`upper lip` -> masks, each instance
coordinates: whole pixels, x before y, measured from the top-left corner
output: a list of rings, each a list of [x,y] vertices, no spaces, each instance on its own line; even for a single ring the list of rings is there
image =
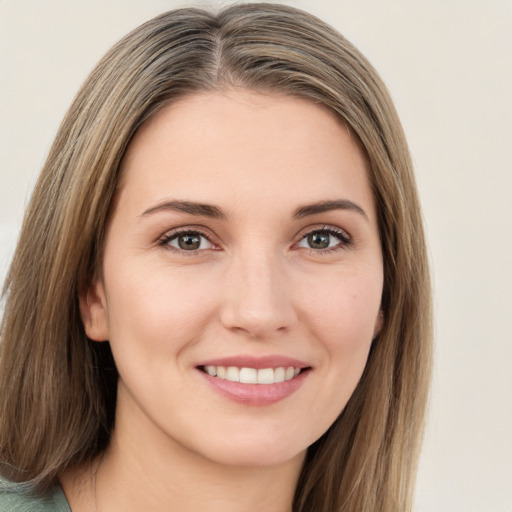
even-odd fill
[[[300,369],[308,368],[311,366],[306,363],[297,359],[285,356],[279,355],[253,356],[251,355],[234,355],[204,361],[197,365],[198,367],[207,366],[222,366],[227,367],[231,366],[240,368],[245,367],[257,369],[286,367],[292,367]]]

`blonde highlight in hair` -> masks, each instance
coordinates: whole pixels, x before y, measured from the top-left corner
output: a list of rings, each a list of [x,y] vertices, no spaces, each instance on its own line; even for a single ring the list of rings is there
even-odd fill
[[[215,13],[197,9],[181,9],[160,15],[131,32],[108,52],[83,85],[61,125],[32,196],[4,290],[6,305],[1,327],[0,392],[0,473],[9,480],[30,482],[41,492],[47,491],[65,468],[93,459],[107,447],[115,420],[117,372],[108,344],[87,340],[80,317],[77,295],[100,269],[103,239],[119,176],[120,162],[137,129],[162,107],[188,94],[234,87],[298,96],[333,109],[349,127],[366,153],[378,214],[384,264],[383,327],[372,346],[365,371],[345,410],[327,432],[309,450],[296,492],[294,512],[393,512],[411,510],[413,485],[428,392],[431,358],[431,310],[430,283],[420,207],[406,141],[388,92],[367,60],[335,30],[311,15],[294,8],[269,4],[240,4]]]

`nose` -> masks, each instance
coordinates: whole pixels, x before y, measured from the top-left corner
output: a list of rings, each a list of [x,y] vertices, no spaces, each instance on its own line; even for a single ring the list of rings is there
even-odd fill
[[[291,284],[283,265],[279,264],[278,257],[262,254],[251,255],[234,259],[228,271],[223,293],[224,298],[220,315],[221,322],[225,328],[245,335],[255,339],[267,339],[280,333],[288,332],[297,322],[297,315],[293,304]]]

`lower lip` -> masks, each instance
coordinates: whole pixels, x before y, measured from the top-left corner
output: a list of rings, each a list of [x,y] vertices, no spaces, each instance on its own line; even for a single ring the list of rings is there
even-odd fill
[[[238,382],[234,382],[212,376],[200,370],[198,370],[211,387],[219,393],[235,402],[246,405],[255,406],[261,406],[270,405],[286,398],[300,388],[311,371],[308,369],[288,381],[272,384],[246,384]]]

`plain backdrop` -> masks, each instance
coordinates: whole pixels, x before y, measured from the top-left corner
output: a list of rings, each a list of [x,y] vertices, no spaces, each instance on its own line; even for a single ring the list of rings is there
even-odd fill
[[[284,2],[307,10],[331,23],[362,50],[378,70],[391,91],[409,139],[426,219],[434,278],[436,321],[436,355],[430,412],[418,479],[416,512],[512,512],[512,158],[512,0],[300,0]],[[170,8],[192,4],[168,0],[0,0],[0,283],[4,277],[15,244],[25,206],[60,121],[82,81],[103,53],[121,36],[145,20]],[[225,5],[229,2],[194,2],[195,5]]]

